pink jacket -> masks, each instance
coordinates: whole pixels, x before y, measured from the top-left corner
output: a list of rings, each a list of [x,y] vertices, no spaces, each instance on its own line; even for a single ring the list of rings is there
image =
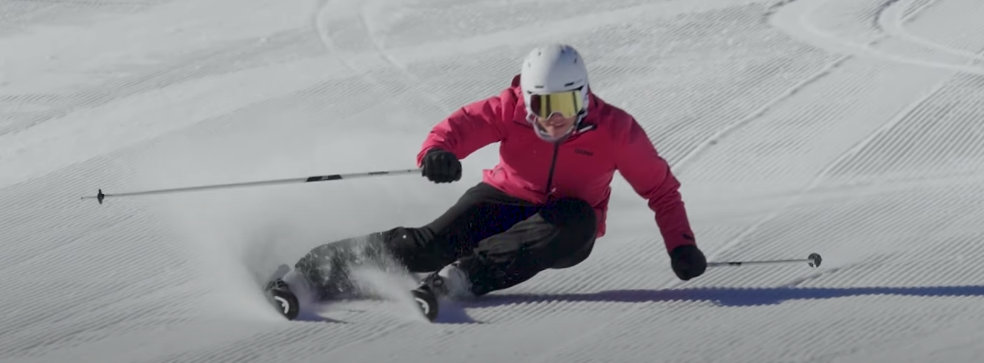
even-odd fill
[[[667,252],[680,245],[696,244],[678,188],[680,184],[672,173],[668,164],[657,152],[646,133],[631,115],[592,94],[589,103],[589,113],[582,123],[579,131],[559,146],[550,193],[546,191],[554,148],[552,144],[539,139],[525,118],[525,107],[519,84],[519,76],[515,76],[510,87],[498,95],[471,103],[454,112],[434,127],[424,142],[416,160],[420,166],[425,152],[432,148],[440,148],[455,153],[460,160],[488,144],[500,142],[500,162],[492,169],[484,170],[483,181],[513,196],[537,203],[544,203],[550,194],[556,197],[579,197],[594,206],[598,219],[597,237],[603,236],[611,190],[610,184],[617,169],[638,194],[647,200],[649,208],[655,212],[655,221],[661,233]]]

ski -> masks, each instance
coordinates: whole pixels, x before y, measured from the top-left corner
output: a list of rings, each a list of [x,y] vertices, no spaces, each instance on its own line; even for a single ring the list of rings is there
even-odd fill
[[[289,321],[295,320],[299,313],[299,304],[295,295],[286,290],[281,290],[275,288],[267,290],[268,299],[282,316]],[[430,322],[434,322],[439,312],[439,304],[436,298],[431,292],[421,289],[415,289],[410,291],[416,303],[422,316]]]
[[[300,312],[300,306],[298,298],[280,278],[272,278],[264,288],[264,293],[268,300],[277,311],[287,320],[292,321],[296,319]],[[408,291],[416,303],[421,315],[430,322],[434,322],[438,315],[439,309],[439,303],[437,297],[430,289],[422,286]]]

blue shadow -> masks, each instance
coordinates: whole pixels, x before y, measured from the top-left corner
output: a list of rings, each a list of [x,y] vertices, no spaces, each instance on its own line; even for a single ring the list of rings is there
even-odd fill
[[[572,302],[621,302],[626,303],[672,301],[711,301],[722,306],[743,306],[772,305],[792,300],[828,299],[857,296],[890,295],[928,297],[963,296],[984,296],[984,286],[965,286],[892,287],[803,288],[705,288],[662,290],[610,290],[593,293],[571,294],[491,294],[474,301],[462,304],[462,308],[479,308],[522,303],[563,301]]]

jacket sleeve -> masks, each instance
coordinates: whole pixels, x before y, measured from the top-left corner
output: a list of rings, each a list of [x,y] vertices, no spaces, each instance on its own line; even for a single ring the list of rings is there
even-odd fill
[[[648,201],[649,208],[655,212],[655,221],[663,238],[667,252],[680,245],[696,245],[683,201],[679,191],[680,183],[672,173],[668,163],[659,155],[646,133],[638,123],[630,118],[630,124],[621,134],[616,136],[616,168],[637,193]]]
[[[496,96],[473,102],[457,110],[433,127],[424,142],[417,156],[417,165],[421,167],[423,158],[427,151],[433,148],[440,148],[454,153],[459,159],[463,159],[472,153],[485,146],[502,140],[504,136],[502,101]]]

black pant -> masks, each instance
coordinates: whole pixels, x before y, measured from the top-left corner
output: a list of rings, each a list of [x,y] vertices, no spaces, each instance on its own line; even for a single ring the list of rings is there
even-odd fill
[[[489,185],[481,183],[470,189],[445,213],[427,225],[418,228],[398,227],[384,231],[318,246],[302,258],[295,266],[322,287],[323,297],[328,297],[336,290],[345,290],[351,288],[346,282],[347,271],[351,264],[378,261],[382,258],[392,259],[411,272],[434,272],[456,261],[468,274],[472,283],[472,293],[480,295],[514,286],[531,278],[541,271],[571,267],[585,260],[593,249],[597,225],[594,209],[586,202],[578,199],[558,199],[539,205],[512,197]]]

